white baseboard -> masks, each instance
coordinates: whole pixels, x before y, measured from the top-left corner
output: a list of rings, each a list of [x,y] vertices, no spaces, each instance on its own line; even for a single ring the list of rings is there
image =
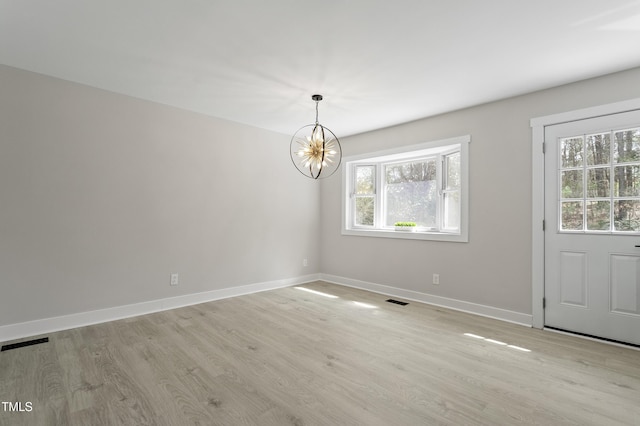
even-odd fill
[[[532,327],[532,315],[474,303],[407,290],[389,286],[342,277],[326,274],[320,274],[320,280],[332,283],[366,290],[382,294],[425,303],[464,312],[509,322],[528,327]]]
[[[56,317],[0,326],[0,342],[18,339],[100,323],[122,319],[192,305],[269,290],[312,282],[320,279],[320,273],[292,278],[251,284],[168,298],[98,310],[61,316]]]
[[[168,298],[98,310],[61,316],[8,325],[0,326],[0,342],[4,342],[49,333],[142,315],[233,297],[321,280],[340,285],[362,289],[378,293],[443,307],[531,327],[532,319],[530,315],[502,309],[398,288],[384,285],[321,273],[287,279],[251,284]]]

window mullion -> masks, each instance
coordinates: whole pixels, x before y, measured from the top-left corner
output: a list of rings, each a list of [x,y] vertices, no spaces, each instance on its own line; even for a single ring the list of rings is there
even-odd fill
[[[444,206],[445,182],[444,175],[446,168],[444,164],[445,158],[443,155],[438,155],[436,163],[436,186],[438,189],[437,197],[436,216],[436,223],[437,231],[440,231],[444,228],[442,223],[444,212],[443,213]]]
[[[588,195],[588,181],[587,176],[588,172],[587,161],[587,135],[582,135],[583,144],[582,149],[583,153],[582,154],[583,161],[582,162],[582,192],[583,208],[583,220],[582,231],[585,232],[588,230],[588,223],[587,225],[588,217],[587,211]]]
[[[383,178],[384,170],[384,166],[380,163],[376,163],[376,177],[375,192],[374,227],[377,229],[382,229],[384,222],[384,210],[385,208],[383,199],[384,197],[384,191],[383,187],[384,183]]]
[[[609,175],[610,182],[609,183],[609,192],[610,206],[609,213],[610,217],[609,228],[609,232],[613,233],[615,231],[614,214],[614,203],[615,179],[614,172],[615,170],[613,158],[615,141],[614,138],[614,131],[612,130],[609,137],[609,166],[610,170]]]
[[[355,163],[350,169],[351,175],[351,185],[349,197],[349,203],[350,209],[349,216],[348,220],[350,221],[350,226],[355,228],[356,224],[356,213],[357,215],[356,206],[356,198],[357,178],[356,167]]]

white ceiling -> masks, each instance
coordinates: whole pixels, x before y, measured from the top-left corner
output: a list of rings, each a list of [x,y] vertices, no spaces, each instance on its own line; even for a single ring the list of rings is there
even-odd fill
[[[0,0],[0,63],[287,134],[314,120],[313,92],[325,95],[320,105],[320,121],[341,137],[449,111],[625,69],[640,66],[640,0],[315,0]]]

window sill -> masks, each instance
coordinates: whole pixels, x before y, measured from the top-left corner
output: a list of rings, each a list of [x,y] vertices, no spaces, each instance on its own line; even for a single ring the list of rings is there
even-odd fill
[[[468,242],[468,236],[463,234],[438,232],[420,231],[409,232],[405,231],[370,229],[342,229],[341,235],[389,238],[401,239],[424,240],[458,242]]]

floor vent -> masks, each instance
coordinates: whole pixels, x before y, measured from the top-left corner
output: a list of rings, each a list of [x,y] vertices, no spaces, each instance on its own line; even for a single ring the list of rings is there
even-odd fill
[[[387,302],[400,305],[403,306],[405,306],[409,304],[408,302],[404,302],[392,299],[389,299],[385,301]]]
[[[3,345],[0,351],[5,351],[23,347],[30,346],[43,343],[46,343],[50,340],[47,338],[41,338],[39,339],[32,340],[11,344],[7,345]]]

